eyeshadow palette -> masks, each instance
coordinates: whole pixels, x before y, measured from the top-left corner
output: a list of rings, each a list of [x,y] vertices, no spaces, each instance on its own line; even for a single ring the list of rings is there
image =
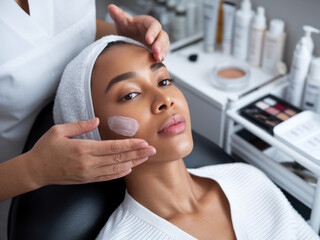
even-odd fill
[[[240,114],[247,119],[258,125],[273,135],[273,128],[282,122],[290,118],[298,113],[302,111],[302,110],[279,98],[273,95],[269,94],[240,109]]]

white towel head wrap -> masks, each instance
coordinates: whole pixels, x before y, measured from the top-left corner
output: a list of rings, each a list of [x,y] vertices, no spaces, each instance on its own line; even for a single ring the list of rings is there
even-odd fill
[[[89,120],[95,117],[95,115],[91,95],[91,78],[93,67],[97,58],[109,43],[118,41],[122,41],[149,49],[141,43],[126,37],[113,35],[109,35],[96,41],[87,47],[76,57],[68,64],[64,72],[56,94],[53,112],[54,122],[57,124],[70,123],[80,121]],[[79,136],[77,138],[101,140],[98,129],[97,128],[90,132]]]

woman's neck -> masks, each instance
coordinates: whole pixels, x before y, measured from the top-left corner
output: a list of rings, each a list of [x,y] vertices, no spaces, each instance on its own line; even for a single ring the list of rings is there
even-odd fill
[[[126,185],[129,193],[135,200],[156,214],[166,219],[168,219],[174,214],[178,212],[192,212],[197,208],[199,199],[203,196],[210,186],[201,181],[201,179],[191,176],[187,170],[182,159],[169,162],[146,162],[134,168],[131,174],[125,177]]]

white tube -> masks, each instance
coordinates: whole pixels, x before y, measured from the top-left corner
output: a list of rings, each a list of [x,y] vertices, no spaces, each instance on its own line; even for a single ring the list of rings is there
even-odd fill
[[[186,12],[187,18],[187,34],[188,36],[192,36],[195,33],[196,29],[196,20],[198,11],[197,6],[198,8],[196,1],[194,0],[189,0],[187,4],[187,14]]]
[[[252,25],[251,28],[251,35],[249,53],[249,57],[248,61],[252,66],[259,67],[261,63],[261,59],[263,47],[264,37],[266,28],[266,24],[265,9],[260,6],[257,8],[257,12],[253,19]]]
[[[218,12],[220,0],[204,0],[203,2],[203,6],[204,26],[204,49],[206,52],[210,52],[214,51],[217,31],[217,23],[219,11]]]
[[[235,9],[235,4],[227,2],[223,3],[223,27],[222,46],[222,50],[224,54],[229,55],[231,54],[232,40],[233,27],[235,14],[236,7]]]
[[[235,25],[235,33],[234,38],[233,53],[234,57],[240,60],[247,60],[250,36],[250,29],[251,21],[253,14],[253,13],[250,0],[243,0],[241,6],[241,8],[236,12]]]
[[[301,42],[298,43],[294,52],[290,71],[289,76],[289,85],[287,91],[287,100],[294,105],[301,108],[302,103],[304,87],[305,87],[305,83],[308,71],[312,56],[309,49],[307,44],[307,40],[303,38]]]

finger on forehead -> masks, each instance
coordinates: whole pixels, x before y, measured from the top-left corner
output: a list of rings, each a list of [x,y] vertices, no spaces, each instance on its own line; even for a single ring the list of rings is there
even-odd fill
[[[124,139],[122,140],[107,140],[94,142],[91,146],[92,151],[92,155],[106,155],[125,152],[145,148],[149,145],[148,144],[145,140],[141,139]]]
[[[150,36],[153,36],[153,42],[156,39],[161,31],[162,28],[160,23],[156,21],[153,22],[148,22],[144,23],[144,27],[145,25],[146,29],[148,29],[145,36],[146,36],[145,39],[148,44],[152,44],[154,43],[150,41]]]

